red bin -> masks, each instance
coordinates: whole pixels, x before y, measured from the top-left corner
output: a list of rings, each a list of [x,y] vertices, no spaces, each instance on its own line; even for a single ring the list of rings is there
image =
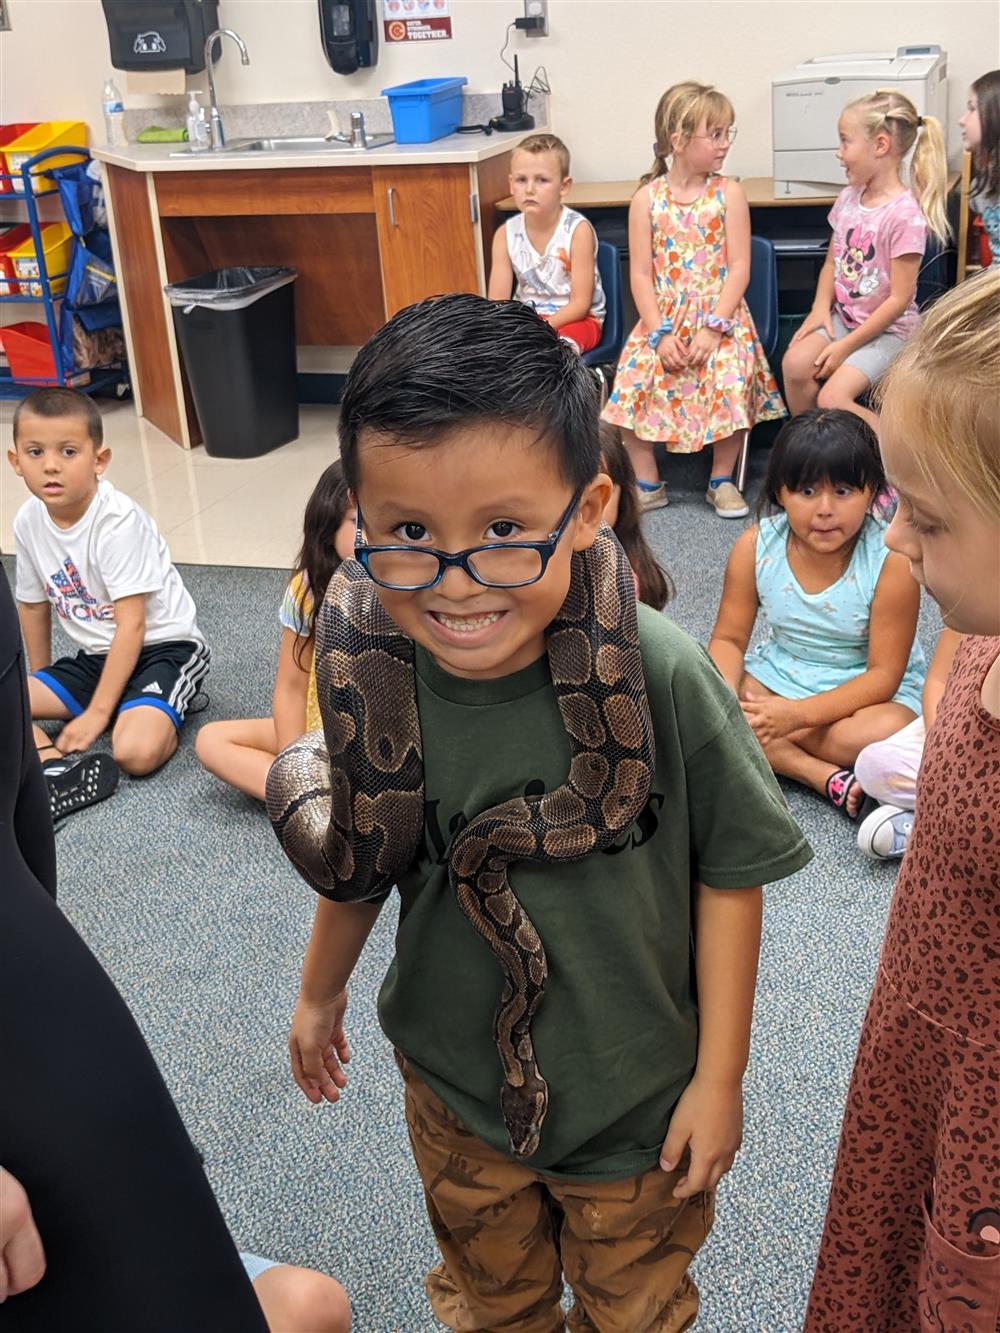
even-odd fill
[[[0,340],[7,358],[13,380],[47,380],[52,383],[57,383],[55,365],[47,325],[39,322],[27,321],[0,328]]]
[[[29,224],[19,224],[12,227],[0,236],[0,296],[15,295],[20,294],[20,285],[16,280],[15,267],[9,252],[19,247],[31,238],[31,230]]]
[[[0,124],[0,194],[13,193],[13,183],[6,175],[8,171],[4,150],[6,145],[10,144],[37,126],[38,122],[22,123]]]

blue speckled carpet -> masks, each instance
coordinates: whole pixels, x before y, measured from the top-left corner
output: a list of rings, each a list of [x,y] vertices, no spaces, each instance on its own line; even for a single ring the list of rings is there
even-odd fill
[[[204,774],[193,756],[194,731],[205,719],[267,714],[278,633],[276,615],[285,579],[278,571],[184,567],[182,573],[198,603],[200,623],[214,650],[209,710],[187,726],[179,753],[162,773],[141,782],[124,779],[115,798],[68,821],[58,836],[61,905],[101,959],[134,1011],[180,1107],[240,1248],[333,1271],[348,1288],[359,1333],[420,1333],[437,1327],[425,1300],[421,1276],[436,1254],[407,1144],[396,1070],[375,1018],[375,994],[391,954],[395,911],[386,909],[356,972],[348,1018],[354,1050],[349,1091],[337,1108],[310,1108],[289,1079],[284,1043],[311,913],[312,895],[285,861],[261,809]],[[716,1227],[696,1266],[704,1301],[698,1327],[710,1333],[790,1333],[799,1328],[823,1214],[842,1102],[897,867],[861,859],[847,823],[810,792],[788,787],[790,806],[817,850],[813,864],[769,891],[752,1060],[746,1086],[746,1147],[721,1190]],[[718,521],[705,506],[702,463],[671,459],[672,506],[646,519],[648,535],[679,586],[671,616],[703,642],[713,624],[726,554],[742,524]],[[927,647],[933,642],[937,612],[925,608],[921,631]]]

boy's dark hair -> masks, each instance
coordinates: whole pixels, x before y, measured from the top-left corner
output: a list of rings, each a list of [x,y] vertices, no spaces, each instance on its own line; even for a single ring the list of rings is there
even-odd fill
[[[991,70],[974,81],[970,88],[976,97],[981,129],[981,140],[979,148],[973,152],[973,170],[970,193],[986,195],[989,202],[995,202],[995,198],[1000,192],[1000,70]]]
[[[45,418],[73,417],[85,422],[89,438],[98,450],[103,444],[103,423],[99,411],[89,396],[68,388],[54,386],[36,389],[19,402],[14,412],[12,426],[14,444],[18,441],[19,423],[23,415],[30,414]]]
[[[583,365],[578,354],[528,306],[518,301],[491,301],[469,293],[428,298],[397,313],[361,347],[349,373],[340,411],[339,436],[345,477],[355,493],[358,486],[358,443],[362,434],[387,442],[418,446],[438,443],[456,428],[493,422],[532,430],[555,450],[561,472],[574,490],[590,482],[599,470],[600,450],[598,427],[599,390],[593,373]]]
[[[860,490],[871,487],[875,497],[885,488],[886,480],[875,434],[860,417],[844,409],[815,409],[801,413],[783,426],[772,447],[762,490],[757,503],[757,516],[782,512],[777,493],[782,487],[796,491],[825,480]]]
[[[606,422],[600,424],[602,468],[620,490],[618,516],[613,529],[638,580],[638,599],[657,610],[662,610],[674,593],[674,587],[669,576],[656,560],[641,528],[641,514],[634,469],[618,428]]]
[[[351,498],[340,460],[336,460],[327,467],[321,475],[306,505],[303,524],[303,541],[294,566],[297,571],[304,572],[306,579],[297,598],[297,609],[300,620],[309,626],[308,635],[297,635],[292,657],[299,666],[303,652],[314,636],[316,614],[325,596],[328,584],[341,562],[334,546],[336,532],[351,505]],[[311,615],[305,615],[305,607],[311,602],[313,609]]]

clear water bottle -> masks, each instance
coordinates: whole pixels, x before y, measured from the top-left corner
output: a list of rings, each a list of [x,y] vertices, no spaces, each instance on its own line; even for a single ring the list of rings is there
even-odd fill
[[[122,147],[127,143],[124,122],[124,107],[121,95],[110,76],[104,86],[102,97],[102,105],[105,127],[106,142],[108,147]]]

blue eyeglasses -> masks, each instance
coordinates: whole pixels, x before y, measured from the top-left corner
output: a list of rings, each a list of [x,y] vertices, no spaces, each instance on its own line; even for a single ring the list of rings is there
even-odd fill
[[[381,587],[392,590],[411,591],[432,588],[440,582],[447,568],[459,567],[476,582],[486,587],[511,588],[527,586],[541,579],[579,501],[583,487],[575,492],[554,531],[544,541],[491,543],[452,554],[423,547],[399,545],[367,545],[362,542],[362,513],[358,506],[354,555],[370,578]]]

